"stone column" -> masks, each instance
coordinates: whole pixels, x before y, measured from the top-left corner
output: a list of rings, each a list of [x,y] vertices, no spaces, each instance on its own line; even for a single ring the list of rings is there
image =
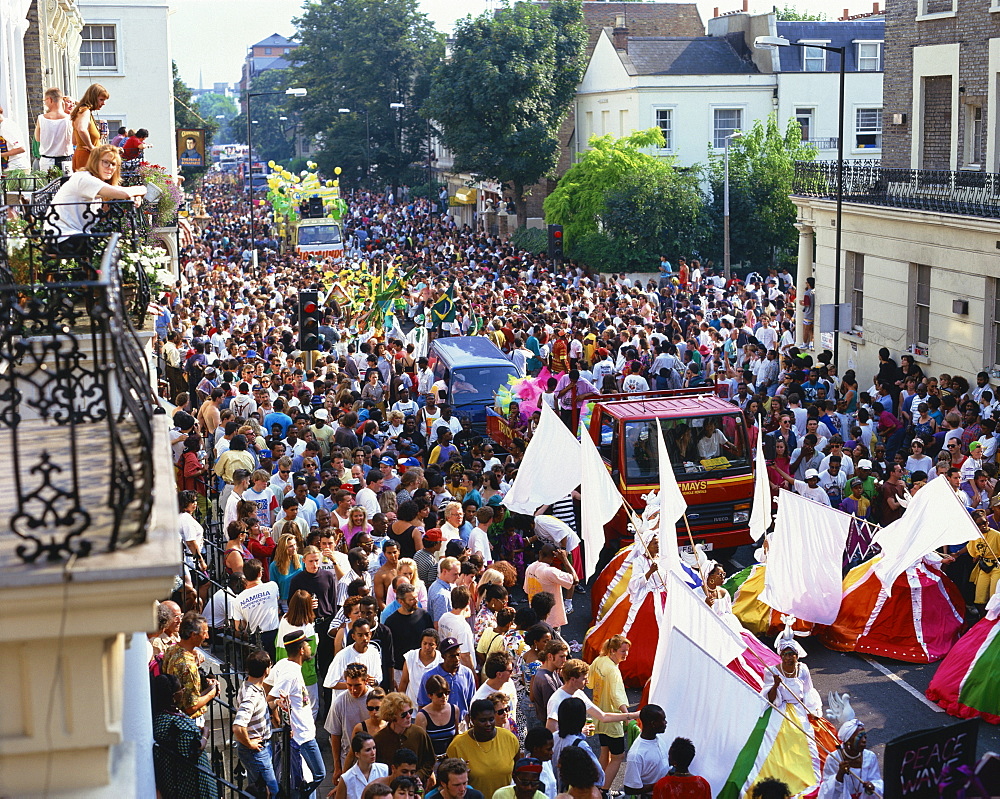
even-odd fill
[[[806,288],[806,279],[813,276],[813,261],[814,229],[811,225],[797,222],[795,226],[799,233],[798,258],[796,284],[795,342],[799,345],[803,340],[803,331],[801,299],[804,295]],[[813,331],[814,339],[818,339],[818,332],[819,318],[816,312]]]

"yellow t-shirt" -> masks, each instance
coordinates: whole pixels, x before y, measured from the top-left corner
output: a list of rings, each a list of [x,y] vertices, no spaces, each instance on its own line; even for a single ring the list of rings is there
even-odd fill
[[[485,744],[475,741],[468,732],[457,735],[447,749],[447,756],[462,758],[469,764],[469,785],[487,797],[492,797],[495,791],[510,784],[512,780],[514,760],[519,750],[518,738],[506,729],[497,728],[495,739]]]
[[[591,665],[588,678],[588,687],[592,689],[593,701],[602,711],[618,713],[622,705],[628,705],[628,700],[620,671],[615,663],[608,657],[602,655],[595,659]],[[614,737],[623,737],[624,733],[622,722],[601,723],[595,720],[596,733]]]

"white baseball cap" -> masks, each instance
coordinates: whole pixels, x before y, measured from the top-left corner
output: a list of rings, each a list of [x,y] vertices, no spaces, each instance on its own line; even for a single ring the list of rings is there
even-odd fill
[[[872,470],[872,462],[867,459],[863,459],[858,462],[857,466],[859,469]]]
[[[820,478],[819,472],[815,469],[808,469],[805,473],[805,479],[808,480],[814,478]]]

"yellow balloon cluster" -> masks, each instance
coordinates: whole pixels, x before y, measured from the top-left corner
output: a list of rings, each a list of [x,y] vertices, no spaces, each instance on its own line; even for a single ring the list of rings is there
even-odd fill
[[[339,196],[339,180],[322,181],[316,172],[317,164],[311,161],[306,163],[307,169],[295,175],[272,160],[267,163],[271,171],[267,179],[268,191],[267,198],[280,224],[287,220],[296,221],[300,204],[314,197],[321,197],[328,217],[340,220],[346,210],[346,206]],[[335,171],[338,175],[341,171],[338,166]]]

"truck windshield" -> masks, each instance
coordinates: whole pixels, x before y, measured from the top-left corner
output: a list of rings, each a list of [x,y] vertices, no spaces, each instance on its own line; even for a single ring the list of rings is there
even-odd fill
[[[298,228],[298,245],[322,245],[337,244],[341,243],[341,237],[339,225],[334,224],[326,225],[303,225]]]
[[[665,443],[676,477],[679,481],[703,478],[717,472],[743,471],[750,467],[750,457],[743,417],[739,412],[732,414],[629,421],[624,424],[624,468],[626,482],[633,484],[657,483],[659,477],[656,428],[657,421],[661,424]]]
[[[510,376],[517,376],[516,367],[492,366],[481,367],[462,367],[454,370],[452,374],[449,395],[453,404],[457,406],[476,403],[492,403],[495,395],[500,387],[507,384]]]

